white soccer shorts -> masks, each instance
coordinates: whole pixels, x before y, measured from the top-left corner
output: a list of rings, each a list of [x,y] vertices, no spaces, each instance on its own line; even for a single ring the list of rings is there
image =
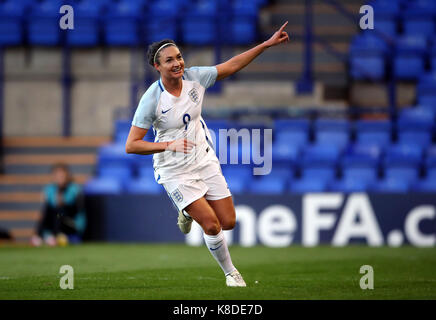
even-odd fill
[[[175,180],[171,180],[162,184],[178,211],[182,210],[190,204],[204,196],[205,196],[206,200],[217,200],[232,196],[226,181],[222,173],[218,159],[212,159],[202,166],[194,171],[199,175],[193,179],[191,174]]]

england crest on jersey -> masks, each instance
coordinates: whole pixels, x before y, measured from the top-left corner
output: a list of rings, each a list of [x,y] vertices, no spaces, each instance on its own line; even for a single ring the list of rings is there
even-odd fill
[[[181,192],[180,192],[178,188],[171,193],[172,198],[178,202],[182,202],[183,200],[183,196]]]
[[[199,95],[196,89],[194,88],[192,88],[188,93],[189,96],[192,102],[193,101],[194,103],[198,103],[199,101]]]

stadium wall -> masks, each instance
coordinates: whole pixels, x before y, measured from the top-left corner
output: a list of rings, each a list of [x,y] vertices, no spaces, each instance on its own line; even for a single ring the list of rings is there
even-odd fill
[[[264,245],[272,247],[283,247],[295,244],[310,246],[325,244],[336,246],[345,246],[351,244],[362,244],[372,246],[393,246],[409,245],[421,247],[436,246],[436,199],[433,194],[378,194],[356,193],[347,195],[339,193],[316,193],[312,194],[278,196],[272,195],[233,195],[238,219],[234,230],[225,232],[228,242],[245,246]],[[185,237],[176,227],[177,214],[166,195],[120,195],[118,196],[88,196],[86,201],[89,223],[85,239],[95,241],[126,242],[185,242],[190,245],[203,245],[201,228],[195,222],[189,235]]]

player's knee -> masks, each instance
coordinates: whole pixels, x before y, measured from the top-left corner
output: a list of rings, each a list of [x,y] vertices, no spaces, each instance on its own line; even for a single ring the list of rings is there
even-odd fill
[[[204,232],[209,235],[215,235],[219,233],[221,229],[221,226],[218,220],[212,220],[205,223],[204,222],[203,228]]]
[[[230,217],[232,218],[225,219],[227,220],[222,223],[222,229],[225,230],[231,230],[235,227],[236,221],[235,217]]]

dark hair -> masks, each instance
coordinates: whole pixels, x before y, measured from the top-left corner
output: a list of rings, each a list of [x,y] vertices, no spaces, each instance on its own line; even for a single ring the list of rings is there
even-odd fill
[[[158,49],[163,45],[167,43],[170,43],[174,45],[175,46],[177,46],[175,42],[173,40],[169,39],[165,39],[160,41],[152,43],[153,44],[149,45],[147,52],[147,59],[148,63],[152,66],[154,66],[154,57]],[[159,52],[156,58],[157,63],[159,64],[159,60],[160,52]]]
[[[68,165],[65,163],[60,162],[53,164],[51,167],[51,171],[52,173],[58,169],[64,171],[67,175],[67,183],[73,181],[73,178]]]

